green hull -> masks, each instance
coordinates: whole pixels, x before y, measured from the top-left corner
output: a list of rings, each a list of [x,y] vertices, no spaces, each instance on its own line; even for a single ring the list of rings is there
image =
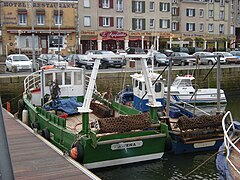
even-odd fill
[[[163,154],[168,131],[167,125],[163,124],[159,125],[153,129],[142,131],[134,131],[121,133],[99,134],[98,132],[90,131],[89,130],[89,134],[77,134],[71,131],[66,128],[66,120],[37,107],[37,108],[32,105],[29,101],[25,95],[24,98],[25,105],[28,111],[29,117],[29,123],[35,127],[37,123],[38,132],[41,133],[47,129],[50,134],[50,139],[48,140],[60,149],[65,152],[70,152],[74,144],[77,142],[81,145],[82,150],[81,154],[82,158],[81,164],[82,164],[88,168],[97,168],[143,161],[155,159],[160,159]],[[138,114],[136,110],[131,114]]]

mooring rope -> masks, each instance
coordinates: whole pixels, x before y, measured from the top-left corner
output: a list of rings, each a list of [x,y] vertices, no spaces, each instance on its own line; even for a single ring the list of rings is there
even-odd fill
[[[225,150],[220,150],[222,151],[218,151],[205,160],[205,161],[196,167],[190,172],[181,178],[181,180],[185,179],[185,178],[193,173],[205,164],[212,158],[219,153],[227,151]]]
[[[24,94],[19,94],[19,95],[11,99],[6,102],[2,103],[2,105],[6,105],[7,102],[10,102],[18,98]]]

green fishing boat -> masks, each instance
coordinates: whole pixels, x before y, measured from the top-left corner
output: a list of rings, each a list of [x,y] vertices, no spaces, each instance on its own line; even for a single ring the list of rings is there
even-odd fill
[[[23,101],[19,101],[19,117],[23,117],[22,120],[28,124],[46,139],[65,153],[69,154],[71,157],[89,169],[145,161],[149,160],[160,159],[164,153],[165,144],[168,134],[168,128],[166,124],[159,121],[157,117],[157,113],[158,103],[149,103],[150,113],[142,113],[136,109],[105,100],[95,89],[95,83],[100,63],[100,61],[96,59],[90,78],[86,75],[85,70],[81,68],[71,67],[61,64],[35,72],[26,77],[24,81],[24,86]]]

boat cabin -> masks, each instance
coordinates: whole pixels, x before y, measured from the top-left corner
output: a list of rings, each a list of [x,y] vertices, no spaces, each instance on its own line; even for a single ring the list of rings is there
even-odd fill
[[[83,99],[85,92],[85,73],[83,69],[71,67],[68,67],[64,68],[54,68],[46,70],[41,70],[37,72],[31,77],[26,78],[25,83],[25,89],[28,89],[29,93],[31,93],[31,103],[37,106],[41,106],[42,104],[44,99],[51,97],[51,99],[57,98],[60,97],[77,97],[81,99],[82,98]]]
[[[143,73],[137,74],[139,73],[134,73],[136,74],[131,75],[133,88],[133,105],[136,109],[140,111],[145,112],[149,111],[149,107],[147,104],[149,101],[149,97],[147,93],[147,88]],[[162,77],[160,78],[155,82],[156,79],[158,78],[159,74],[155,73],[148,73],[150,74],[150,78],[153,84],[154,81],[155,83],[153,86],[153,90],[156,100],[157,101],[163,103],[164,93],[164,85]]]

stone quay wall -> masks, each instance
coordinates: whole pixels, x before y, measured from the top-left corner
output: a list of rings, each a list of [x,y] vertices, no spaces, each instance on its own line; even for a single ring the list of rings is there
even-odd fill
[[[127,85],[132,85],[130,75],[134,72],[126,72],[120,71],[122,72],[106,72],[104,73],[100,72],[97,77],[97,88],[99,92],[109,92],[113,95],[120,91]],[[210,70],[206,68],[207,69],[188,70],[172,70],[172,77],[173,81],[177,75],[181,75],[192,74],[193,70],[196,83],[199,88],[217,88],[217,69],[215,68],[210,72],[207,78],[203,82],[203,80]],[[0,76],[0,96],[9,97],[13,97],[20,96],[23,92],[23,81],[26,76],[22,75],[9,75],[5,76]],[[221,68],[221,87],[225,92],[238,91],[240,88],[240,67],[234,67],[228,68],[223,67],[225,68]],[[163,73],[163,78],[166,79],[165,84],[167,85],[168,70]],[[155,72],[161,73],[161,70]]]

